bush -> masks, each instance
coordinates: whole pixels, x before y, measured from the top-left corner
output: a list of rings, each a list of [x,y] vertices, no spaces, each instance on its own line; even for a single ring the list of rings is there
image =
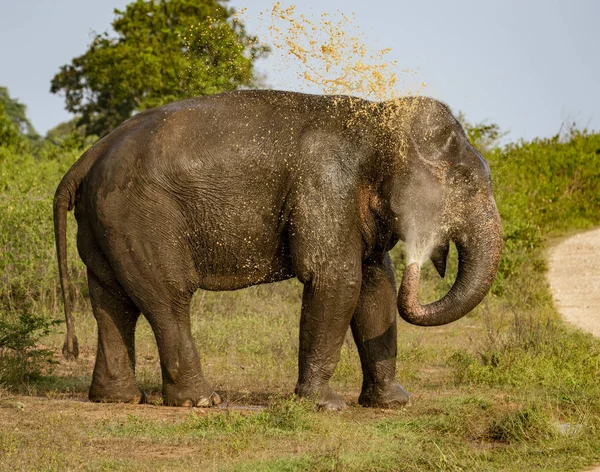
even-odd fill
[[[570,231],[587,229],[600,223],[600,134],[572,131],[566,139],[554,138],[514,144],[490,151],[487,156],[493,172],[496,199],[503,223],[505,245],[499,271],[492,289],[493,296],[480,312],[486,324],[487,337],[478,340],[472,348],[458,350],[446,360],[459,384],[475,384],[499,387],[505,386],[538,390],[567,406],[574,402],[600,408],[597,379],[600,360],[600,344],[592,336],[570,330],[559,322],[545,278],[546,265],[544,252],[549,238]],[[524,421],[531,417],[517,415],[507,421]],[[502,425],[497,425],[491,435],[501,436]]]
[[[6,385],[16,385],[36,379],[46,368],[52,352],[38,346],[39,342],[61,322],[53,320],[58,317],[62,318],[61,295],[58,280],[52,220],[52,200],[54,191],[61,177],[80,153],[76,150],[64,150],[51,160],[33,156],[27,152],[16,152],[14,148],[0,147],[0,382]],[[87,291],[83,267],[74,250],[75,225],[71,223],[69,227],[69,259],[71,282],[76,304]]]
[[[499,272],[492,290],[498,296],[530,284],[522,283],[534,274],[543,277],[545,268],[544,247],[548,237],[570,231],[589,228],[600,223],[600,134],[591,134],[584,131],[572,130],[565,141],[556,136],[552,138],[511,144],[503,148],[496,148],[486,155],[492,169],[495,188],[494,192],[503,223],[505,246]]]
[[[38,378],[42,372],[43,367],[52,363],[53,351],[39,346],[39,341],[49,334],[52,328],[62,322],[58,320],[49,320],[39,315],[35,315],[27,310],[9,319],[5,317],[0,318],[0,383],[13,387]]]
[[[17,152],[21,152],[27,149],[28,144],[26,138],[21,133],[17,125],[14,123],[6,112],[4,103],[0,100],[0,148],[6,148]]]
[[[55,316],[59,310],[61,296],[57,284],[57,267],[54,243],[52,212],[52,202],[54,191],[61,177],[78,155],[72,152],[63,154],[59,160],[49,160],[39,159],[29,154],[17,154],[0,149],[0,318],[5,314],[22,312],[26,307],[34,312],[48,316]],[[68,251],[72,288],[78,293],[85,289],[83,268],[73,248],[76,226],[73,222],[69,226],[69,242],[72,249]]]

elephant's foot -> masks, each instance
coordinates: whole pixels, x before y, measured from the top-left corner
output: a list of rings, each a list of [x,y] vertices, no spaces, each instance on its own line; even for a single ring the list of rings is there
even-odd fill
[[[146,396],[138,387],[135,383],[129,382],[125,384],[121,382],[109,382],[93,381],[88,394],[89,400],[93,402],[108,403],[128,403],[135,404],[144,403],[146,400]]]
[[[298,385],[295,390],[296,395],[301,398],[305,398],[314,402],[319,410],[334,411],[345,408],[346,404],[343,398],[335,392],[326,383],[326,385],[316,388],[309,387]]]
[[[391,381],[383,384],[372,384],[368,386],[364,386],[358,401],[360,405],[367,407],[374,407],[390,409],[398,408],[408,404],[411,395],[396,381]]]
[[[164,385],[163,390],[163,404],[168,406],[189,407],[210,407],[218,405],[222,402],[220,397],[205,381],[199,385],[187,386],[180,386],[176,384],[172,384]]]

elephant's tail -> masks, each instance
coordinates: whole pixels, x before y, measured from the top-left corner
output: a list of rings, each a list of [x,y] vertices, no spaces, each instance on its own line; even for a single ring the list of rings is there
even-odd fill
[[[54,230],[60,281],[63,297],[65,317],[67,330],[65,343],[62,351],[66,359],[71,360],[77,358],[79,353],[77,338],[74,333],[74,327],[72,316],[71,298],[69,292],[69,283],[67,261],[67,239],[66,235],[67,225],[67,212],[73,209],[75,204],[77,191],[83,179],[99,156],[98,144],[84,153],[69,170],[62,179],[55,193],[53,205]]]

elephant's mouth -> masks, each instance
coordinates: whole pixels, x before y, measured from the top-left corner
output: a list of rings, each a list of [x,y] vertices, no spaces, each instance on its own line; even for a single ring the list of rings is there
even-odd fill
[[[430,259],[439,275],[443,278],[445,277],[447,261],[449,250],[449,241],[438,245],[434,248],[430,256]]]

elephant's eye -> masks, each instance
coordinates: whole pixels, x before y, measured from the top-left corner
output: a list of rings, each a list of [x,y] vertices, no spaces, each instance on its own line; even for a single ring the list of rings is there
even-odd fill
[[[475,172],[474,174],[473,169],[466,165],[461,163],[451,166],[451,170],[453,175],[453,179],[458,183],[469,183],[473,181],[475,177]]]

